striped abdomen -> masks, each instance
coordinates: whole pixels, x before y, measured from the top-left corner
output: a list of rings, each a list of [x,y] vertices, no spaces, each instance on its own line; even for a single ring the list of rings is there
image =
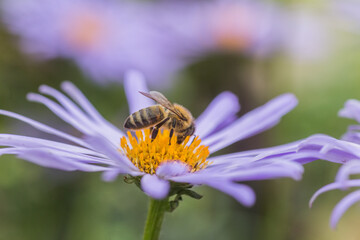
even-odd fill
[[[124,128],[131,129],[140,129],[150,127],[158,123],[166,117],[167,115],[165,108],[160,105],[155,105],[150,107],[142,109],[132,114],[126,119],[124,124]]]

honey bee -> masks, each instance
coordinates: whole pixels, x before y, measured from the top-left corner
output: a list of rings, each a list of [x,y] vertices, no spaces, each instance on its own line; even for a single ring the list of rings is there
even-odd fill
[[[160,128],[166,129],[170,129],[170,140],[174,133],[177,137],[177,143],[179,144],[183,142],[187,136],[193,135],[195,131],[195,126],[194,119],[192,115],[189,110],[184,107],[180,105],[175,103],[171,103],[162,93],[155,91],[151,91],[148,93],[138,91],[143,95],[157,102],[159,104],[145,108],[144,108],[132,114],[126,119],[124,124],[124,128],[132,130],[135,130],[147,128],[151,127],[151,139],[155,139],[157,135]]]

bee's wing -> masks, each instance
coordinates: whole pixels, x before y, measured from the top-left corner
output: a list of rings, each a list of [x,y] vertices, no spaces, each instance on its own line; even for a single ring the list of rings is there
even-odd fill
[[[151,91],[148,93],[143,92],[139,91],[141,94],[155,101],[159,104],[166,108],[175,114],[181,119],[183,120],[187,120],[183,115],[182,113],[177,110],[174,106],[162,93],[155,91]]]

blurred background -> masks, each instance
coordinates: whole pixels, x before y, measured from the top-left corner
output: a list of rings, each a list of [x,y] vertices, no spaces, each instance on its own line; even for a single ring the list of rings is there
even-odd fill
[[[228,89],[238,95],[242,107],[240,115],[285,92],[292,92],[299,98],[299,105],[271,130],[230,146],[221,153],[278,145],[303,138],[316,133],[323,133],[340,138],[351,121],[337,117],[337,112],[348,98],[360,98],[360,2],[356,0],[312,0],[300,1],[282,0],[264,1],[218,0],[150,0],[146,1],[100,0],[0,0],[0,108],[20,113],[75,135],[73,129],[56,118],[45,107],[26,101],[26,93],[35,91],[43,83],[57,88],[64,79],[74,82],[109,121],[121,128],[124,120],[129,114],[122,84],[124,72],[128,69],[139,69],[147,78],[150,89],[163,92],[170,100],[187,106],[197,117],[217,94]],[[0,239],[24,240],[59,239],[120,239],[129,240],[141,238],[147,210],[148,197],[135,187],[124,183],[120,177],[113,183],[102,182],[100,173],[63,172],[45,168],[8,156],[2,156],[0,163]],[[328,223],[332,209],[345,193],[335,191],[322,195],[309,210],[308,202],[313,193],[322,186],[333,181],[339,165],[317,161],[306,165],[303,180],[298,182],[288,179],[253,182],[248,183],[256,190],[257,200],[254,207],[246,209],[229,196],[204,186],[196,189],[205,196],[201,201],[185,198],[176,211],[165,216],[161,239],[263,239],[290,240],[311,239],[360,239],[360,230],[357,226],[360,209],[354,206],[342,219],[336,230],[331,230]],[[26,125],[5,117],[0,117],[0,132],[42,137],[48,137]]]

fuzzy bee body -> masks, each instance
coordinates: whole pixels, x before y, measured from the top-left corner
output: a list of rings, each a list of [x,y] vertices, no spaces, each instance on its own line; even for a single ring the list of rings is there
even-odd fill
[[[162,120],[167,116],[166,109],[160,105],[155,105],[150,107],[142,109],[130,115],[125,121],[124,127],[128,129],[132,129],[136,130],[145,128],[152,127],[158,123]]]
[[[152,139],[156,138],[159,129],[161,128],[170,130],[170,138],[174,133],[177,137],[177,143],[182,143],[187,136],[193,135],[195,128],[194,120],[190,112],[184,107],[178,104],[173,104],[168,101],[161,93],[152,91],[154,92],[147,93],[139,92],[142,94],[154,100],[159,103],[159,104],[142,109],[132,114],[125,120],[124,127],[125,128],[133,130],[137,130],[152,127],[152,133],[151,135]]]

